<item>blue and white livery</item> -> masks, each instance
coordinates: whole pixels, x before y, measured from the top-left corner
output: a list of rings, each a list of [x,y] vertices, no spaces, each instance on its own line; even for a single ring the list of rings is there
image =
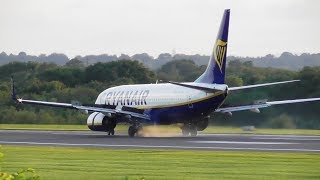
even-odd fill
[[[105,131],[112,135],[114,134],[114,129],[119,122],[127,122],[131,124],[128,130],[129,136],[134,137],[142,126],[142,124],[152,124],[156,125],[180,123],[184,125],[181,127],[183,135],[189,135],[193,136],[197,135],[197,131],[203,131],[208,125],[209,116],[213,111],[232,114],[231,113],[235,111],[250,110],[259,113],[259,109],[274,105],[312,101],[319,101],[320,98],[300,99],[269,102],[265,101],[243,106],[229,107],[220,108],[230,92],[238,90],[272,85],[300,81],[295,80],[270,83],[237,87],[228,87],[225,83],[225,78],[226,58],[227,54],[230,11],[228,8],[224,13],[220,27],[206,71],[198,78],[193,82],[184,83],[172,82],[156,84],[147,84],[125,85],[109,88],[100,93],[93,105],[84,105],[52,102],[28,100],[17,98],[15,91],[14,83],[12,81],[12,99],[19,103],[32,104],[67,108],[76,109],[90,114],[87,120],[87,124],[90,129],[94,131]]]

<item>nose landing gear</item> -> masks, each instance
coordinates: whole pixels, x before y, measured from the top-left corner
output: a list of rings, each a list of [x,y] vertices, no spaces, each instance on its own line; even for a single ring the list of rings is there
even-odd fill
[[[108,131],[108,135],[112,135],[112,137],[115,133],[114,129],[112,129]]]
[[[105,123],[106,131],[107,133],[108,131],[108,135],[112,135],[112,137],[115,133],[115,130],[114,130],[117,124],[117,122],[115,118],[112,118],[108,119],[109,120],[102,122]]]

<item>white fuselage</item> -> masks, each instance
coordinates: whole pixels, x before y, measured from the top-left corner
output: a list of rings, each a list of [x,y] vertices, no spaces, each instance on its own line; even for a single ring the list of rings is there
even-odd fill
[[[215,95],[214,93],[208,93],[204,91],[181,86],[168,83],[163,83],[159,84],[151,84],[129,85],[125,85],[114,87],[107,89],[100,93],[95,103],[98,104],[102,104],[120,106],[125,106],[132,107],[140,109],[147,109],[167,107],[176,106],[197,102]],[[202,84],[200,85],[223,91],[227,90],[227,85],[213,84]],[[191,84],[196,85],[200,83],[184,83],[187,84]]]

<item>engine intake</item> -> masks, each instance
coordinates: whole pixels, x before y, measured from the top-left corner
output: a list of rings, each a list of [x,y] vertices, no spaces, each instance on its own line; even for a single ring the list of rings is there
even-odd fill
[[[107,119],[105,115],[101,113],[97,112],[93,112],[95,113],[90,114],[87,120],[87,124],[89,129],[93,131],[107,131],[108,129],[106,121]]]

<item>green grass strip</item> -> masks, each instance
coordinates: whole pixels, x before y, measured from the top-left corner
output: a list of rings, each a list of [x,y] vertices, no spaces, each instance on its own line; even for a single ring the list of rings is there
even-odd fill
[[[214,126],[210,126],[201,133],[231,133],[252,134],[285,134],[316,135],[320,135],[320,130],[298,129],[261,129],[259,128],[253,131],[244,131],[239,127]],[[0,124],[0,129],[20,129],[41,130],[82,130],[86,131],[89,130],[86,125],[56,125],[34,124]],[[177,126],[173,125],[171,126],[165,126],[159,127],[173,132],[180,132],[181,130]],[[129,126],[120,124],[116,126],[116,131],[122,133],[126,133]]]
[[[320,179],[320,154],[286,153],[244,152],[193,151],[165,150],[121,150],[82,148],[52,147],[14,146],[9,146],[5,145],[0,149],[4,154],[4,160],[1,165],[4,172],[14,172],[20,169],[31,167],[35,169],[42,179],[139,179],[143,177],[146,179]]]

